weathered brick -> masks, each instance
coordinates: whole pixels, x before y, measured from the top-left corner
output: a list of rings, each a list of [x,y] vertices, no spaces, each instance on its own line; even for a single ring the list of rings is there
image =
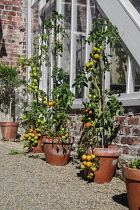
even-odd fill
[[[140,135],[140,128],[134,128],[133,131],[133,135]]]
[[[123,154],[128,154],[129,152],[129,148],[126,146],[124,146],[123,149]]]
[[[133,138],[131,137],[122,137],[121,139],[121,143],[124,144],[132,145],[133,141]]]
[[[137,117],[132,118],[134,117],[130,117],[128,121],[129,124],[132,125],[138,125],[139,121],[139,118]]]
[[[4,5],[0,5],[0,9],[4,9]]]
[[[22,17],[13,17],[13,20],[16,21],[22,21]]]
[[[126,117],[116,117],[116,121],[121,124],[122,123],[124,123],[124,119],[125,121]]]
[[[134,145],[138,145],[140,141],[140,139],[138,138],[133,138],[133,143]]]
[[[130,133],[130,127],[125,127],[125,135],[129,135]]]

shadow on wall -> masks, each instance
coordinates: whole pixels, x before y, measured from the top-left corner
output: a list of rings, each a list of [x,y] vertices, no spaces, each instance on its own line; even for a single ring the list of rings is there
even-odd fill
[[[5,40],[3,38],[2,23],[0,19],[0,58],[4,57],[2,56],[7,56],[5,45]]]

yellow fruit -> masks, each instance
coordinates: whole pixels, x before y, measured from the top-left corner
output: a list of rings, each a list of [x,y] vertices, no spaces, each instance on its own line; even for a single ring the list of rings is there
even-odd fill
[[[89,155],[88,154],[86,158],[89,162],[91,160],[91,156]]]
[[[104,48],[101,46],[99,46],[100,50],[102,50]]]
[[[35,134],[33,133],[32,132],[31,137],[35,137]]]
[[[97,47],[93,47],[93,49],[95,52],[99,50],[98,49]]]
[[[95,167],[93,167],[91,168],[92,172],[93,172],[97,171],[97,168]]]
[[[85,169],[85,165],[82,164],[80,167],[81,169]]]
[[[90,63],[86,63],[85,65],[88,69],[90,67]]]
[[[46,96],[42,98],[44,99],[45,100],[46,100]]]
[[[26,119],[27,119],[27,116],[25,115],[21,118]]]
[[[37,122],[40,123],[41,121],[42,120],[38,119]]]
[[[95,59],[99,59],[100,55],[99,54],[95,54],[94,57]]]
[[[37,73],[33,73],[34,76],[37,76]]]
[[[93,66],[94,64],[94,62],[92,60],[90,63],[90,66]]]
[[[37,81],[37,79],[32,80],[36,83]]]
[[[25,134],[24,137],[28,138],[29,136],[29,134]]]
[[[87,156],[86,155],[82,155],[82,160],[86,160]]]
[[[36,136],[33,138],[37,140],[38,138],[38,136]]]
[[[85,162],[84,160],[83,163],[86,167],[87,163],[86,160]]]
[[[53,102],[49,102],[48,105],[51,106],[53,105]]]
[[[47,104],[47,101],[43,101],[43,104]]]
[[[29,129],[29,133],[33,132],[33,129]]]
[[[93,162],[87,162],[87,165],[86,163],[87,167],[91,167],[92,163]]]
[[[37,101],[38,100],[34,99],[33,102],[36,103]]]
[[[66,138],[66,136],[62,136],[62,138]]]
[[[94,159],[96,156],[93,154],[91,154],[91,158]]]
[[[36,129],[39,133],[40,129],[39,128]]]
[[[43,121],[41,121],[42,126],[44,124],[46,123]]]

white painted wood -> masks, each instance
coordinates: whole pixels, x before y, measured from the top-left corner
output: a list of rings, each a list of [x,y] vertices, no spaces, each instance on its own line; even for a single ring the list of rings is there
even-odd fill
[[[31,3],[31,8],[35,7],[39,2],[41,0],[32,0]],[[29,1],[31,0],[27,0]]]
[[[73,93],[75,93],[75,88],[72,88],[73,83],[76,75],[76,59],[75,61],[76,57],[76,40],[74,32],[75,30],[75,24],[77,24],[77,5],[76,7],[77,0],[72,0],[71,7],[71,40],[70,55],[70,88]]]
[[[127,0],[97,0],[96,2],[101,13],[108,17],[113,24],[113,25],[117,26],[120,36],[129,52],[135,59],[139,66],[140,66],[140,56],[139,52],[140,46],[140,15],[130,2]]]
[[[134,91],[134,76],[132,66],[132,61],[128,55],[127,73],[126,84],[126,92],[127,94],[135,92]]]

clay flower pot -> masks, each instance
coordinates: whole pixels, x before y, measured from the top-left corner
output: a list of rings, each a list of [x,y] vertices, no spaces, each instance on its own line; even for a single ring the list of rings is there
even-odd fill
[[[110,148],[95,148],[94,151],[95,156],[99,156],[100,157],[99,164],[99,169],[95,172],[94,181],[95,183],[102,184],[106,182],[109,183],[112,179],[117,163],[118,159],[122,152],[122,148],[117,148],[114,147]]]
[[[123,165],[123,169],[122,173],[125,178],[126,187],[127,191],[128,202],[129,208],[131,210],[139,210],[140,208],[140,170],[131,168],[124,166]]]
[[[2,137],[3,137],[2,140],[7,140],[14,141],[16,137],[18,129],[19,123],[20,122],[0,122]]]
[[[95,170],[94,176],[93,178],[89,180],[87,177],[86,180],[92,181],[99,184],[108,183],[112,180],[113,175],[117,164],[118,158],[122,152],[122,150],[121,148],[113,147],[115,148],[111,147],[113,148],[96,148],[93,150],[95,155],[100,157],[99,164],[99,168],[96,172]],[[87,168],[86,168],[84,172],[85,176],[87,176],[89,172]]]
[[[54,138],[46,136],[43,136],[42,140],[43,144],[44,152],[45,152],[46,162],[52,165],[61,166],[63,166],[67,164],[69,160],[71,145],[70,143],[64,144],[61,143],[63,142],[61,142],[59,137],[54,137]],[[64,149],[63,144],[65,147]]]
[[[36,153],[44,153],[44,150],[42,144],[42,139],[38,139],[37,147],[36,145],[32,150],[31,148],[31,152]]]

